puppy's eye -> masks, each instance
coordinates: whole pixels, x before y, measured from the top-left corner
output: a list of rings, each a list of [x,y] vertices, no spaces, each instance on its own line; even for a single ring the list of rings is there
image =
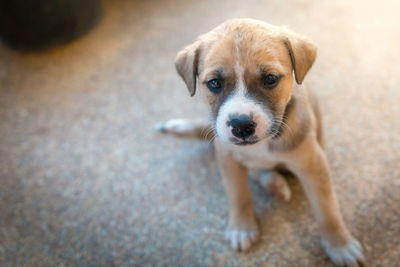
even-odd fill
[[[222,81],[219,79],[213,79],[207,82],[207,86],[209,89],[211,91],[215,93],[219,93],[221,92],[223,88],[222,87]]]
[[[281,77],[280,75],[274,74],[266,74],[268,75],[264,75],[263,80],[263,84],[265,88],[269,89],[273,89],[278,83]]]

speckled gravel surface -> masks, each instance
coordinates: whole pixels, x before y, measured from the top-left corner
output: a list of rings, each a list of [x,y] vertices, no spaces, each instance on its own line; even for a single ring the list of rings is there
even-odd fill
[[[298,182],[294,178],[289,181],[293,191],[293,199],[287,204],[278,203],[256,183],[251,186],[262,234],[261,240],[249,253],[233,253],[222,237],[228,216],[227,202],[217,170],[212,146],[195,140],[182,140],[157,134],[152,128],[156,122],[176,117],[207,118],[207,112],[200,96],[190,97],[174,69],[173,60],[177,51],[196,37],[230,17],[252,17],[288,26],[313,38],[319,49],[318,59],[308,78],[313,84],[322,104],[327,138],[327,152],[331,165],[335,188],[347,223],[353,234],[364,244],[366,256],[371,266],[400,266],[400,3],[396,1],[309,1],[305,0],[193,1],[110,1],[105,2],[104,18],[96,29],[80,40],[65,46],[41,53],[21,54],[0,46],[0,266],[129,266],[133,265],[190,266],[332,266],[319,245],[319,238],[310,207]]]

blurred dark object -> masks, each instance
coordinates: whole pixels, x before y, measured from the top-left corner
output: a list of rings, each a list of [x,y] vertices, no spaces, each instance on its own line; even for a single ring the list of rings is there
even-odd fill
[[[75,39],[88,32],[99,21],[102,11],[100,0],[0,0],[0,39],[6,44],[16,49],[23,50],[42,50],[52,46],[66,43]]]

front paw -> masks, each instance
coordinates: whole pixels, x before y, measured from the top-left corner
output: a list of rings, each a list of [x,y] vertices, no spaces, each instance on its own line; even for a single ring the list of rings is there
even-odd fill
[[[233,228],[228,228],[225,233],[225,235],[226,239],[230,242],[231,248],[237,251],[245,251],[249,249],[258,239],[259,237],[259,233],[256,225],[246,230],[241,230]]]
[[[359,242],[355,238],[351,238],[349,242],[342,246],[333,246],[326,240],[321,241],[323,247],[328,255],[335,265],[340,266],[366,266],[365,258],[362,252],[362,248]]]

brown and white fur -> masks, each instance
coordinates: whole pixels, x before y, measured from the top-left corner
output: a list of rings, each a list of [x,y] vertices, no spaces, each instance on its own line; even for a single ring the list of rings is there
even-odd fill
[[[316,58],[316,49],[311,40],[286,28],[273,26],[260,21],[249,19],[234,19],[226,22],[200,37],[177,54],[175,65],[178,72],[186,84],[190,93],[194,95],[197,87],[201,91],[211,109],[211,125],[196,124],[183,119],[171,120],[161,126],[162,131],[180,136],[210,139],[207,135],[216,136],[214,142],[221,175],[229,199],[230,211],[229,225],[226,235],[233,249],[245,251],[257,240],[259,233],[254,213],[252,199],[248,184],[248,169],[270,170],[269,175],[263,175],[264,183],[286,201],[290,199],[290,189],[279,171],[283,169],[292,173],[299,179],[312,206],[322,238],[322,245],[333,262],[338,265],[358,266],[365,264],[360,243],[351,236],[344,223],[332,185],[328,163],[325,153],[320,113],[316,97],[303,81]],[[241,115],[248,117],[254,127],[250,132],[250,136],[235,135],[230,120]],[[279,75],[279,82],[272,88],[266,88],[264,81],[267,74]],[[208,88],[208,82],[214,79],[218,80],[221,92],[214,92]]]

